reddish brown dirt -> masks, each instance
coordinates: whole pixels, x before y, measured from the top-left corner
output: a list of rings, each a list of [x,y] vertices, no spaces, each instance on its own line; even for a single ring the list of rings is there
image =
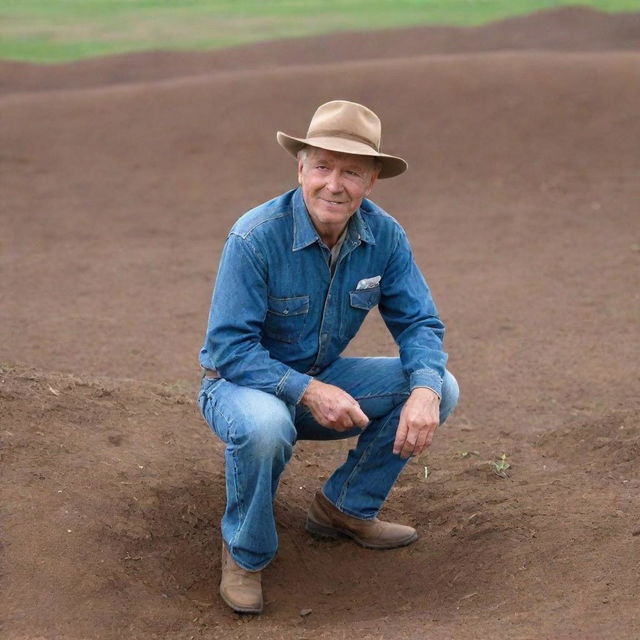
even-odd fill
[[[296,60],[301,42],[268,45],[275,61],[261,69],[241,64],[225,73],[194,77],[181,72],[180,56],[118,58],[117,67],[134,60],[140,75],[100,77],[100,87],[87,88],[77,65],[56,68],[57,87],[13,84],[1,100],[0,405],[2,556],[0,622],[4,639],[229,638],[550,638],[636,640],[640,635],[640,402],[639,397],[640,203],[640,65],[638,16],[613,17],[575,10],[494,25],[497,44],[446,55],[433,50],[426,30],[419,30],[425,47],[402,51],[408,32],[388,33],[376,57],[358,54],[366,39],[341,40],[340,60]],[[294,184],[294,164],[275,143],[275,131],[302,132],[315,105],[337,97],[366,102],[382,115],[386,149],[409,158],[409,174],[376,186],[377,201],[405,224],[448,327],[449,364],[462,385],[461,405],[423,460],[412,461],[390,497],[384,514],[417,526],[421,538],[410,547],[385,554],[308,538],[302,527],[309,498],[345,454],[349,443],[299,445],[276,502],[282,551],[265,573],[267,609],[261,618],[240,618],[222,605],[216,594],[219,575],[219,522],[224,501],[221,446],[209,432],[194,407],[198,362],[215,268],[227,228],[241,212]],[[378,318],[370,319],[349,351],[356,354],[394,354],[394,348]],[[488,462],[505,452],[512,467],[506,480],[493,475]],[[593,43],[589,47],[553,46],[548,37],[563,28],[556,42]],[[92,61],[109,69],[114,60]]]

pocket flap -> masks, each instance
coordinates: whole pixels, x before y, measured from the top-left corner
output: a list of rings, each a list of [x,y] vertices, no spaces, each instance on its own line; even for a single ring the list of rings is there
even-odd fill
[[[293,316],[308,313],[309,307],[309,296],[301,296],[285,298],[278,298],[270,296],[268,298],[268,311],[274,314],[284,316]]]
[[[365,310],[370,310],[379,303],[381,293],[379,286],[373,288],[356,290],[350,292],[350,303],[352,307]]]

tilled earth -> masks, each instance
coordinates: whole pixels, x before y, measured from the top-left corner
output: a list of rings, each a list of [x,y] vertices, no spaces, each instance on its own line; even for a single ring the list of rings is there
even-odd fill
[[[209,54],[140,54],[53,67],[0,63],[0,312],[1,636],[8,639],[231,638],[551,638],[636,640],[640,635],[640,214],[640,14],[610,15],[566,8],[474,29],[415,29],[274,43]],[[265,573],[266,612],[259,618],[234,615],[217,597],[220,540],[218,524],[225,503],[222,446],[208,430],[193,403],[198,385],[197,353],[203,338],[215,269],[228,227],[243,211],[295,185],[294,163],[275,143],[276,129],[302,135],[317,104],[336,97],[363,102],[382,115],[385,150],[410,160],[407,175],[377,184],[373,198],[404,224],[448,328],[449,366],[461,383],[461,404],[426,455],[409,463],[382,514],[418,527],[420,539],[410,547],[390,552],[367,551],[345,541],[317,542],[303,531],[305,512],[312,495],[344,457],[350,443],[299,443],[275,503],[282,548]],[[348,351],[355,355],[393,355],[396,350],[379,317],[373,313]],[[505,454],[510,467],[502,478],[493,464]]]

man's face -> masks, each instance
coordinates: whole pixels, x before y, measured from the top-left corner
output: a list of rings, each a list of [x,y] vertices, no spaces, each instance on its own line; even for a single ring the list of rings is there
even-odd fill
[[[312,147],[307,147],[307,157],[298,161],[298,180],[301,185],[304,200],[315,227],[323,239],[335,240],[340,234],[350,218],[360,206],[364,197],[368,196],[377,178],[379,170],[375,165],[373,158],[331,151]]]

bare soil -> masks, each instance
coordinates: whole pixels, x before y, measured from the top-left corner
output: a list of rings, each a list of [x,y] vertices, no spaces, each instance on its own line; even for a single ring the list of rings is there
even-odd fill
[[[6,639],[227,638],[511,638],[638,640],[640,636],[640,232],[640,13],[615,16],[570,8],[474,29],[420,29],[269,44],[210,54],[146,54],[49,67],[0,63],[0,300],[0,452],[1,566],[0,635]],[[366,103],[381,115],[385,128],[384,149],[409,159],[409,173],[376,186],[375,199],[404,224],[446,323],[450,367],[461,383],[461,404],[424,457],[409,464],[385,506],[384,516],[415,525],[421,538],[407,549],[377,553],[346,542],[318,542],[302,528],[310,497],[345,454],[350,443],[300,443],[275,501],[282,549],[265,573],[266,611],[260,618],[235,615],[218,600],[220,520],[225,500],[222,449],[197,412],[198,352],[203,336],[216,266],[228,227],[243,211],[295,185],[294,162],[275,144],[276,129],[302,134],[316,105],[338,97]],[[369,318],[349,354],[394,355],[394,346],[378,316]],[[511,467],[504,479],[490,465],[504,453]]]

